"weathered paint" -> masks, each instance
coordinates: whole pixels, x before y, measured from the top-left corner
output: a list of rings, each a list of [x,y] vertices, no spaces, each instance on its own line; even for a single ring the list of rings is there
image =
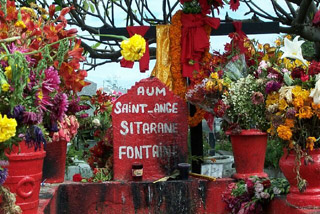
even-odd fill
[[[48,199],[49,194],[40,194],[40,204],[38,214],[96,214],[143,214],[147,213],[156,214],[225,214],[230,213],[225,210],[226,205],[222,200],[221,196],[229,183],[234,180],[228,178],[218,179],[215,181],[210,181],[193,178],[189,180],[181,180],[155,183],[149,182],[116,182],[94,183],[65,183],[60,185],[59,188],[53,186],[42,191],[51,192],[52,200]],[[277,197],[265,208],[265,214],[311,214],[320,213],[320,209],[298,209],[291,206],[286,202],[285,196]]]

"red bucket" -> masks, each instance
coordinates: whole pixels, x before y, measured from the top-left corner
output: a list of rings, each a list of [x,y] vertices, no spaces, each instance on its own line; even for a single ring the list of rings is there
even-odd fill
[[[42,173],[43,160],[46,154],[46,152],[42,149],[35,151],[33,146],[29,148],[24,141],[19,143],[20,147],[14,146],[12,152],[7,155],[9,162],[9,166],[5,166],[8,170],[8,176],[3,186],[9,187],[10,191],[16,194],[16,204],[20,206],[24,214],[36,214],[38,210],[39,200],[39,196]]]
[[[47,154],[44,160],[43,171],[43,180],[45,180],[45,183],[60,183],[64,182],[65,170],[66,161],[67,143],[66,141],[56,141],[58,142],[47,143],[46,148],[46,150]]]

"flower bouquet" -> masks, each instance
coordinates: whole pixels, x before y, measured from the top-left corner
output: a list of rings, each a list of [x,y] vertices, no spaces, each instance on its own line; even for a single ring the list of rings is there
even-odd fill
[[[306,61],[302,55],[301,46],[304,41],[300,41],[298,36],[291,41],[287,36],[284,40],[284,46],[279,49],[281,52],[278,56],[278,63],[268,64],[264,70],[268,71],[268,78],[267,87],[268,95],[266,101],[267,114],[270,121],[270,126],[269,130],[270,134],[279,139],[287,149],[284,156],[280,159],[280,167],[284,174],[290,182],[290,192],[287,198],[288,202],[296,206],[300,206],[304,207],[311,206],[320,206],[320,204],[314,197],[320,197],[313,192],[320,187],[317,182],[320,176],[315,169],[319,166],[318,156],[320,144],[318,142],[320,138],[320,113],[319,115],[320,103],[319,97],[320,75],[319,62],[314,61],[310,62]]]
[[[287,193],[289,189],[289,185],[287,181],[283,178],[273,179],[265,178],[251,177],[244,180],[241,180],[237,182],[233,182],[228,185],[227,190],[223,194],[223,199],[227,204],[227,208],[231,213],[236,214],[248,214],[263,213],[264,207],[268,203],[276,196]]]
[[[1,2],[0,15],[1,19],[0,24],[0,134],[0,159],[9,158],[10,165],[8,166],[9,176],[26,176],[26,174],[16,175],[10,173],[10,168],[18,165],[10,161],[10,155],[17,155],[28,152],[35,152],[38,156],[39,164],[28,165],[31,161],[23,160],[27,168],[42,165],[42,160],[45,154],[41,146],[50,140],[49,133],[58,131],[57,125],[64,117],[67,111],[70,96],[79,91],[87,84],[84,80],[87,74],[85,70],[80,70],[80,61],[84,60],[80,46],[81,41],[75,38],[77,31],[74,29],[66,30],[67,21],[64,16],[73,8],[63,8],[58,15],[54,5],[50,6],[49,12],[34,3],[30,3],[30,7],[16,7],[15,1],[8,1]],[[37,182],[34,194],[28,200],[33,203],[38,195],[40,187],[41,177]],[[11,183],[10,191],[15,191],[15,184]],[[23,200],[17,197],[17,203],[20,204]],[[20,173],[28,173],[24,170],[19,170]]]

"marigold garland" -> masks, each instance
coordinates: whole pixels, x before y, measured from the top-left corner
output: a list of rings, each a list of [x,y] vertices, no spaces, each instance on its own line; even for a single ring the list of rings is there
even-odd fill
[[[178,10],[172,19],[172,23],[170,27],[170,45],[171,67],[171,71],[173,79],[173,92],[184,100],[187,89],[186,79],[182,76],[181,67],[181,29],[182,25],[181,22],[181,18],[182,10]],[[206,112],[202,109],[197,107],[195,113],[192,117],[188,115],[188,123],[191,128],[199,124],[203,119]],[[195,74],[191,80],[193,84],[195,83],[199,83],[203,78],[207,77],[208,74],[205,73],[203,69],[202,69]],[[211,59],[211,55],[208,48],[205,52],[202,60],[202,64],[208,63]],[[210,37],[211,27],[205,24],[205,29]]]

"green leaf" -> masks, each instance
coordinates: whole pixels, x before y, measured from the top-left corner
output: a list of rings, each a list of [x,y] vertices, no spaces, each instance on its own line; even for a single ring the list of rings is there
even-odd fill
[[[90,3],[90,9],[92,13],[95,13],[95,8],[94,4]]]
[[[98,48],[98,47],[102,44],[98,42],[98,43],[95,44],[91,47],[94,49]]]
[[[85,11],[88,11],[89,6],[87,1],[84,1],[83,3],[83,7]]]
[[[62,7],[60,6],[56,6],[55,8],[55,12],[61,11],[62,9]]]
[[[290,77],[288,73],[285,73],[284,75],[284,79],[285,83],[289,86],[291,86],[293,81]]]

